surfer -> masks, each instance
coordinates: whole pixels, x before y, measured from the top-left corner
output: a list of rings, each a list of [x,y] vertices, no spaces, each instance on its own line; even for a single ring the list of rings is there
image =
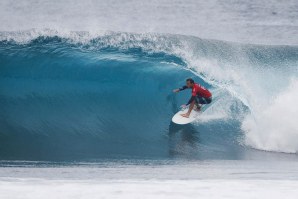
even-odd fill
[[[177,92],[176,93],[186,89],[192,89],[192,95],[187,104],[180,106],[184,108],[189,105],[190,105],[187,113],[183,114],[180,115],[188,118],[190,114],[193,109],[195,104],[196,104],[197,110],[200,111],[202,103],[203,104],[210,104],[212,100],[212,96],[211,92],[199,84],[194,82],[194,80],[190,78],[189,77],[186,81],[186,85],[180,88],[173,90],[173,92]]]

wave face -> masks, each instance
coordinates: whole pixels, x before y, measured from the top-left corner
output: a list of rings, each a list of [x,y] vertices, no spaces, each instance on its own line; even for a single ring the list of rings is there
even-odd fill
[[[244,159],[251,153],[250,147],[263,150],[292,153],[298,153],[298,109],[295,103],[298,99],[298,81],[297,77],[298,47],[249,45],[230,43],[214,40],[204,40],[196,37],[160,34],[109,33],[102,35],[93,35],[87,32],[72,32],[67,35],[62,35],[55,31],[39,32],[2,32],[0,47],[0,149],[0,159],[24,159],[107,158],[163,158],[174,157]],[[197,123],[193,125],[179,126],[170,123],[172,115],[178,111],[180,105],[186,102],[189,96],[189,92],[173,94],[172,89],[183,85],[186,77],[191,77],[213,91],[214,101],[204,112]]]

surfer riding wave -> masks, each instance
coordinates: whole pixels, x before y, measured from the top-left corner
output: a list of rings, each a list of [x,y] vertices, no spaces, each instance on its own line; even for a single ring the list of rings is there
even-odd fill
[[[212,96],[211,92],[199,84],[194,82],[194,80],[190,78],[189,77],[186,81],[186,85],[180,88],[172,90],[174,91],[172,92],[176,92],[176,93],[186,89],[192,89],[192,95],[187,104],[180,106],[185,108],[186,106],[190,105],[187,113],[183,114],[180,115],[188,118],[195,105],[197,110],[200,111],[202,103],[203,104],[210,104],[212,101]]]

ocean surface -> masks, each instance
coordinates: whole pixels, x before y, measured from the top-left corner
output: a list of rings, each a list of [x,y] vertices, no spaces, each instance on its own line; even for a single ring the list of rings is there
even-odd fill
[[[196,196],[206,198],[296,198],[298,194],[298,105],[298,2],[294,0],[242,1],[238,0],[224,1],[180,1],[176,0],[126,1],[12,1],[2,0],[0,4],[0,198],[192,198]],[[203,108],[203,112],[196,122],[188,125],[177,125],[171,122],[172,117],[189,98],[191,91],[184,91],[177,94],[171,91],[185,84],[185,79],[190,77],[213,92],[213,103]]]

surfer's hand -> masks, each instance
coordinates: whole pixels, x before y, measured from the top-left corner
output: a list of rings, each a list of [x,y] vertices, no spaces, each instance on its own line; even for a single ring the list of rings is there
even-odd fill
[[[177,93],[177,92],[181,91],[178,89],[174,89],[173,92]]]
[[[187,106],[184,104],[180,106],[180,108],[185,109]]]

